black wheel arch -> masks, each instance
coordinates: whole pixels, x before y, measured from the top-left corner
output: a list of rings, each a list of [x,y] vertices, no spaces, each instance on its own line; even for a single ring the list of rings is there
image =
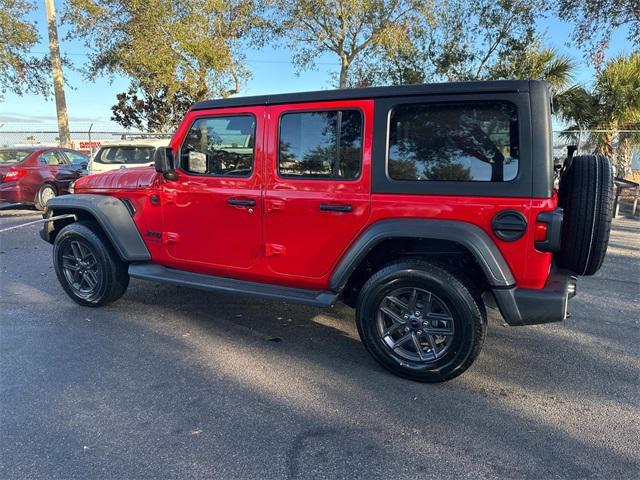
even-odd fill
[[[375,248],[384,242],[391,240],[429,240],[432,245],[454,245],[452,252],[468,253],[473,259],[482,273],[488,286],[492,288],[507,288],[515,285],[515,280],[507,263],[492,239],[480,228],[470,223],[451,220],[419,219],[394,219],[379,221],[370,226],[355,240],[339,262],[330,279],[330,288],[335,291],[342,291],[353,275]]]
[[[84,194],[74,194],[57,197],[49,201],[47,210],[44,218],[50,218],[57,215],[72,213],[76,214],[79,220],[93,220],[100,228],[116,251],[121,260],[128,262],[137,261],[150,261],[151,256],[125,204],[118,198],[106,195]],[[54,242],[57,232],[73,220],[65,220],[46,222],[41,234],[42,238],[50,243]]]

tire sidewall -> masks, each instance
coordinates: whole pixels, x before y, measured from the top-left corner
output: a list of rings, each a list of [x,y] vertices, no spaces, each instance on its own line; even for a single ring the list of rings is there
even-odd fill
[[[434,267],[429,271],[398,265],[377,278],[373,277],[363,289],[356,313],[358,330],[366,348],[383,366],[404,377],[422,381],[440,381],[457,375],[458,368],[464,370],[467,361],[474,351],[474,343],[478,341],[476,332],[479,325],[483,328],[481,315],[471,295],[459,282],[446,282],[444,276],[432,274]],[[455,333],[453,341],[448,350],[440,359],[424,364],[415,364],[394,354],[388,346],[384,343],[377,330],[376,322],[377,310],[383,298],[392,291],[403,287],[413,287],[422,288],[433,293],[448,306],[453,318]]]
[[[65,291],[74,301],[82,305],[89,306],[99,306],[103,300],[108,295],[110,288],[110,283],[113,273],[112,261],[107,257],[108,253],[97,236],[88,228],[82,225],[76,224],[72,224],[62,230],[55,239],[54,248],[54,266],[58,280]],[[92,252],[100,266],[99,285],[97,291],[88,298],[83,298],[78,295],[67,280],[62,267],[62,253],[68,244],[73,240],[78,240],[84,243]]]

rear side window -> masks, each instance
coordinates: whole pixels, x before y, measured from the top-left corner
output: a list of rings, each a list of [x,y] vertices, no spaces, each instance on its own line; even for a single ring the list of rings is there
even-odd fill
[[[16,164],[23,161],[34,152],[30,150],[0,150],[0,164]]]
[[[198,118],[192,125],[184,140],[180,152],[180,165],[186,172],[216,176],[247,177],[251,175],[253,169],[256,121],[253,115],[235,115]]]
[[[290,113],[282,114],[280,121],[280,130],[278,165],[280,176],[293,177],[352,180],[358,177],[361,169],[363,120],[361,112],[357,110],[338,110],[334,111],[325,111]]]
[[[517,111],[515,105],[508,102],[479,102],[442,104],[432,103],[396,105],[390,114],[388,160],[388,174],[391,179],[403,181],[466,181],[503,182],[515,179],[518,172],[519,152]]]
[[[156,148],[149,146],[142,146],[138,147],[134,146],[114,146],[112,147],[104,147],[100,149],[94,161],[103,164],[148,164],[153,162],[153,155]]]

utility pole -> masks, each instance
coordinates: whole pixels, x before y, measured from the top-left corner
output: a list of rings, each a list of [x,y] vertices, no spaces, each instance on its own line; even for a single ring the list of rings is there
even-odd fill
[[[64,88],[64,80],[60,55],[57,28],[54,0],[45,0],[45,4],[49,38],[49,44],[52,68],[53,79],[57,116],[57,121],[59,133],[59,142],[62,147],[71,147],[71,142],[68,121],[68,116]]]

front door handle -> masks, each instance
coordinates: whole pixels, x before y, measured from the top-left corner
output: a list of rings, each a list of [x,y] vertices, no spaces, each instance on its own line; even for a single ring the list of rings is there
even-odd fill
[[[336,205],[332,204],[327,204],[323,203],[321,204],[320,205],[320,210],[323,211],[331,211],[349,213],[347,212],[352,212],[353,208],[352,205],[346,204],[340,204]]]
[[[227,202],[230,206],[251,207],[255,207],[256,203],[256,201],[251,199],[229,198]]]

